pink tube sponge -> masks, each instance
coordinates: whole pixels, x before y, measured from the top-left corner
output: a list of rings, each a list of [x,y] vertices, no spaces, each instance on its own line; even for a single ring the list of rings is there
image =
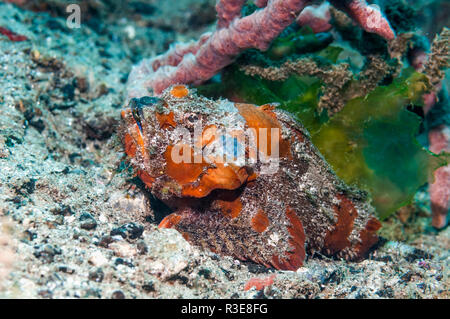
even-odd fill
[[[336,7],[344,11],[365,30],[368,32],[377,34],[388,40],[391,40],[395,38],[395,34],[388,21],[383,15],[379,7],[376,4],[370,5],[364,0],[330,0],[331,3]]]
[[[430,195],[432,215],[432,223],[433,227],[440,229],[446,226],[447,222],[447,216],[450,204],[450,165],[441,167],[434,172],[434,181],[430,186]],[[445,126],[443,125],[433,129],[429,132],[429,141],[430,145],[429,150],[437,154],[443,151],[450,152],[450,130]]]
[[[241,10],[246,1],[242,0],[218,0],[216,7],[218,18],[218,24],[215,32],[203,35],[198,41],[173,46],[168,52],[152,59],[144,60],[130,72],[128,84],[128,100],[135,97],[152,94],[159,94],[166,88],[174,84],[199,84],[211,78],[222,69],[233,62],[240,53],[248,49],[255,48],[263,51],[267,50],[273,40],[288,26],[294,22],[311,0],[255,0],[256,5],[261,8],[250,15],[241,18]],[[365,29],[371,32],[376,32],[387,39],[391,39],[395,36],[388,23],[379,10],[369,5],[363,0],[346,1],[342,0],[331,1],[346,11]],[[316,17],[314,9],[308,9],[304,17],[309,25],[319,25],[320,29],[329,28],[324,18]]]

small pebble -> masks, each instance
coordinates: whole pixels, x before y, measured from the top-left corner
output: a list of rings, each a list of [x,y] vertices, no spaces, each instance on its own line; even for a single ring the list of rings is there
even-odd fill
[[[97,223],[95,219],[91,214],[87,213],[83,213],[80,217],[79,219],[81,228],[87,230],[92,230],[96,228],[97,227]]]
[[[125,296],[123,292],[119,290],[117,290],[113,292],[111,298],[112,299],[125,299]]]
[[[90,271],[88,276],[89,280],[97,282],[102,282],[104,278],[104,273],[102,269],[103,268],[97,268],[95,269]]]
[[[140,225],[136,225],[135,223],[128,223],[112,230],[110,234],[112,236],[120,235],[121,236],[125,239],[135,239],[139,238],[142,234],[144,230],[144,227]]]

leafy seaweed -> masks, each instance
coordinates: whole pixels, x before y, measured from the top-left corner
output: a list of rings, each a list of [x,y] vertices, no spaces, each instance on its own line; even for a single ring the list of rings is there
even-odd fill
[[[347,183],[354,184],[370,193],[373,199],[373,203],[380,217],[384,218],[397,209],[411,201],[418,188],[427,182],[433,171],[438,167],[445,164],[448,159],[447,155],[436,156],[422,147],[415,138],[422,120],[419,116],[407,110],[406,105],[411,104],[420,104],[428,82],[424,75],[408,70],[405,74],[387,86],[379,86],[367,96],[349,101],[344,108],[317,131],[312,133],[312,140],[339,176]]]

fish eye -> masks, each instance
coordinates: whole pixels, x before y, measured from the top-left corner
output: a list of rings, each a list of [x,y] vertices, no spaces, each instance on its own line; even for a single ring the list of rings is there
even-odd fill
[[[190,123],[194,123],[198,120],[198,116],[195,114],[190,114],[187,118],[187,119]]]

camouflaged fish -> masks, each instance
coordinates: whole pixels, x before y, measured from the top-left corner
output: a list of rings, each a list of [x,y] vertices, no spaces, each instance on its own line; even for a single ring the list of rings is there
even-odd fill
[[[302,266],[306,256],[315,252],[349,260],[361,260],[378,240],[376,232],[381,227],[365,194],[349,188],[335,174],[311,142],[305,129],[287,113],[270,105],[259,106],[235,103],[225,100],[214,101],[197,95],[183,84],[167,88],[159,97],[132,98],[128,108],[122,112],[123,123],[121,133],[126,152],[139,177],[152,193],[174,211],[162,220],[159,227],[176,229],[191,243],[222,255],[229,255],[242,260],[249,260],[266,266],[284,270],[295,270]],[[241,132],[254,132],[253,136]]]

